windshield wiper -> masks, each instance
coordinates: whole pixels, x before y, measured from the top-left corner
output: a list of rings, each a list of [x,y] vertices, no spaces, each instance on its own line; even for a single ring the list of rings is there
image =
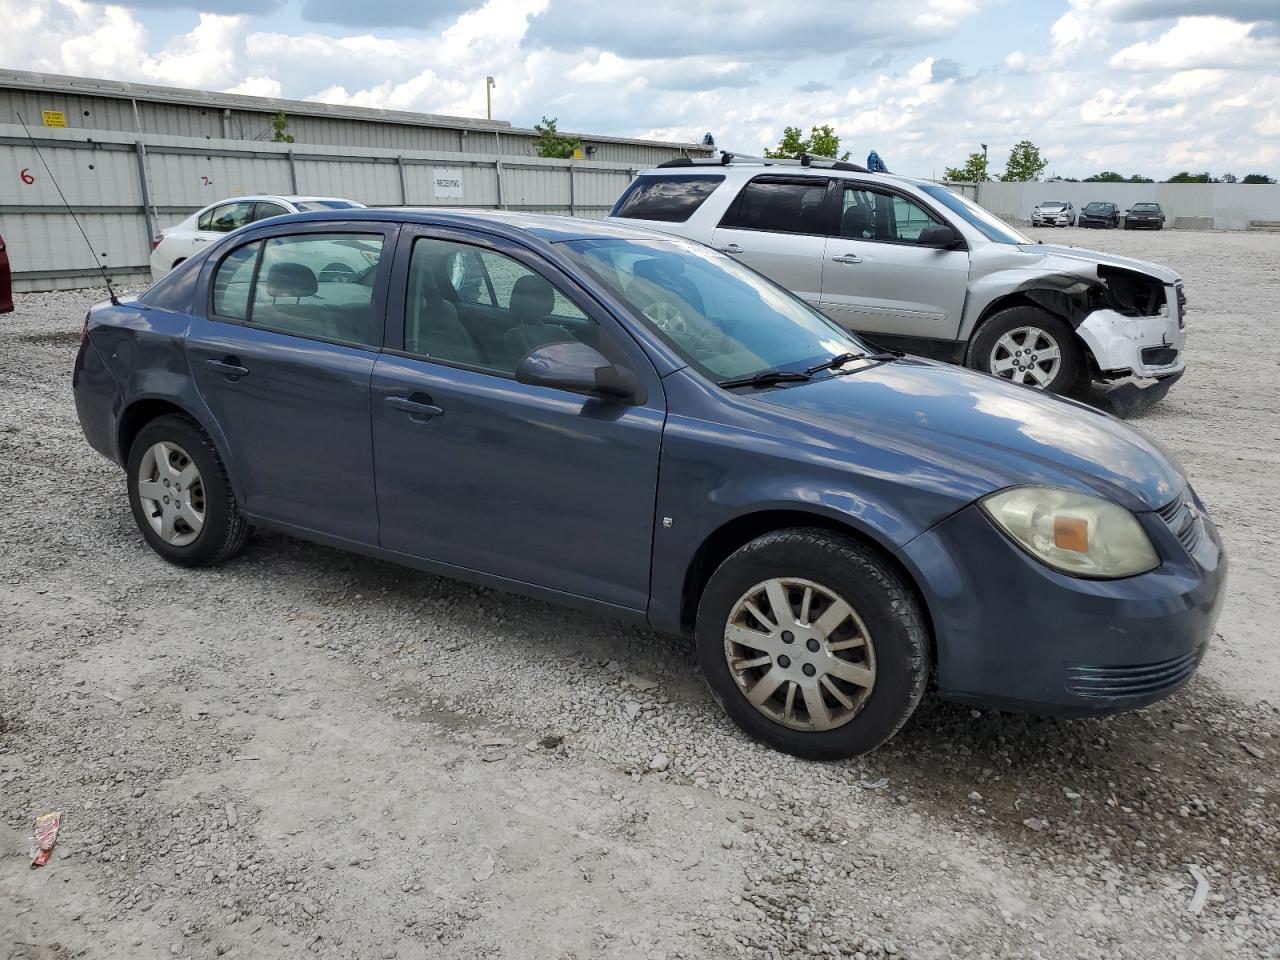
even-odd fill
[[[747,386],[769,386],[786,382],[803,382],[812,379],[812,375],[808,372],[768,369],[749,376],[718,381],[718,385],[725,388],[731,388]]]
[[[810,375],[824,370],[837,368],[855,360],[863,359],[875,361],[890,361],[900,358],[903,354],[896,352],[864,353],[854,353],[849,352],[840,354],[820,363],[807,368],[805,372]]]

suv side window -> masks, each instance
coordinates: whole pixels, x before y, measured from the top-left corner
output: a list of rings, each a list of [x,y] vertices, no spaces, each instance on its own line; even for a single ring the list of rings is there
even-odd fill
[[[475,368],[504,376],[514,376],[517,365],[529,351],[550,343],[577,339],[600,349],[600,328],[548,280],[509,256],[451,241],[421,238],[414,242],[409,268],[404,337],[405,351],[412,355]]]
[[[309,234],[273,237],[264,242],[254,285],[248,323],[286,333],[369,346],[381,345],[382,320],[372,312],[372,300],[384,239],[380,234],[339,233]]]
[[[807,178],[788,181],[769,177],[759,177],[747,183],[721,220],[719,227],[786,233],[821,235],[826,233],[826,205],[827,179]]]
[[[723,175],[707,174],[692,174],[677,176],[639,176],[618,200],[610,215],[625,218],[667,222],[686,222],[724,179]]]
[[[841,215],[838,235],[845,238],[900,243],[916,243],[924,228],[940,222],[921,207],[901,196],[871,189],[861,185],[848,185],[843,189]]]

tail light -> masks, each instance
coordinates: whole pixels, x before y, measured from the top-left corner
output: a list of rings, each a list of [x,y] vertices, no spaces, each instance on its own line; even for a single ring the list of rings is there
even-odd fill
[[[80,341],[81,346],[84,346],[88,338],[89,324],[89,313],[86,313],[81,332]]]
[[[157,233],[151,243],[151,250],[153,251],[157,249],[160,244],[164,239],[163,233]]]

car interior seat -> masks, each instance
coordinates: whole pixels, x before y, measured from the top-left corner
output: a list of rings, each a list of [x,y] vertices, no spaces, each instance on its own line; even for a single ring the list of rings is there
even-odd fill
[[[454,303],[443,294],[441,283],[453,290],[448,278],[447,258],[432,257],[421,262],[421,266],[414,271],[414,309],[406,325],[406,349],[414,353],[467,363],[479,361],[479,354],[469,333],[460,320]],[[414,260],[416,267],[421,261]]]
[[[842,237],[861,239],[866,239],[871,237],[873,233],[873,226],[870,209],[860,204],[855,204],[848,207],[842,215],[840,233]]]
[[[569,332],[559,325],[547,322],[547,318],[555,307],[555,292],[551,284],[543,277],[533,274],[527,274],[518,278],[513,287],[508,311],[515,324],[504,334],[504,346],[508,361],[513,369],[525,355],[540,346],[573,339]]]
[[[679,262],[658,258],[649,258],[635,262],[633,270],[636,277],[647,281],[655,287],[675,294],[697,312],[705,315],[703,299],[695,284],[682,273],[683,269]]]

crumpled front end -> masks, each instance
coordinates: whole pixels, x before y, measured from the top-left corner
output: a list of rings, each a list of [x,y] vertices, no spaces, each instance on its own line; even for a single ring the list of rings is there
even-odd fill
[[[1163,285],[1157,279],[1114,268],[1099,267],[1099,277],[1103,284],[1098,296],[1097,308],[1086,314],[1077,327],[1078,334],[1089,348],[1101,377],[1108,380],[1130,377],[1158,379],[1181,373],[1185,367],[1185,297],[1181,281]]]

